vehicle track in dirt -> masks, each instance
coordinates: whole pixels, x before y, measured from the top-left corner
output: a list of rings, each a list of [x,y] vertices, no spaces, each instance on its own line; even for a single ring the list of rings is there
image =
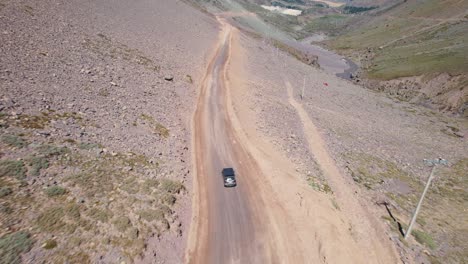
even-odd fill
[[[275,223],[270,222],[269,212],[265,210],[265,202],[262,194],[265,187],[261,185],[262,173],[253,157],[241,143],[232,124],[228,111],[228,99],[226,93],[226,66],[229,60],[230,52],[230,42],[233,29],[229,24],[221,21],[223,28],[220,40],[205,75],[203,80],[193,124],[196,170],[194,206],[193,210],[194,214],[186,259],[190,263],[278,263],[280,259],[287,259],[292,256],[281,255],[290,248],[284,245],[277,246],[283,239],[274,239],[275,233]],[[221,175],[222,167],[233,167],[236,172],[238,186],[234,188],[224,188]]]
[[[243,89],[238,84],[238,80],[242,79],[239,68],[240,57],[243,51],[239,44],[239,31],[223,19],[217,18],[221,26],[219,37],[201,83],[196,110],[193,117],[192,127],[193,131],[192,144],[195,176],[194,181],[193,213],[185,259],[189,263],[361,263],[369,257],[372,263],[393,263],[393,256],[380,258],[387,253],[382,251],[370,252],[360,249],[360,245],[349,232],[346,217],[332,208],[324,197],[301,183],[288,163],[257,137],[237,114],[231,93],[237,93]],[[237,188],[224,188],[221,172],[224,167],[234,167],[237,178]],[[233,70],[230,64],[232,55],[236,65]],[[302,195],[300,204],[296,203],[298,193]]]

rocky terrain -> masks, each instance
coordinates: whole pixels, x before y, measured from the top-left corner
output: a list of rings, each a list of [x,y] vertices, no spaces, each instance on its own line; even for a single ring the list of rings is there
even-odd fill
[[[219,15],[231,18],[230,22],[254,30],[241,32],[239,60],[231,59],[238,69],[226,75],[229,81],[240,85],[228,88],[239,127],[260,151],[261,155],[272,158],[259,163],[268,170],[273,192],[268,194],[268,207],[287,196],[285,208],[293,221],[292,229],[316,231],[304,241],[318,243],[315,258],[334,255],[338,249],[358,259],[367,255],[352,254],[353,246],[360,245],[359,250],[375,258],[382,252],[369,252],[373,239],[394,245],[402,263],[465,263],[468,258],[466,197],[468,164],[467,149],[468,123],[463,118],[444,115],[419,105],[440,106],[440,110],[464,114],[465,78],[452,72],[398,76],[399,80],[377,80],[378,84],[358,78],[376,90],[383,89],[392,96],[369,90],[317,68],[317,58],[283,45],[283,33],[270,26],[275,25],[282,29],[292,29],[300,35],[327,29],[338,33],[341,29],[336,8],[324,4],[352,1],[315,1],[311,12],[324,12],[326,23],[321,20],[296,22],[286,17],[262,13],[256,16],[244,11],[257,11],[255,4],[271,1],[247,1],[240,4],[230,1],[200,1],[144,0],[136,2],[122,1],[0,0],[0,223],[0,263],[182,263],[191,217],[192,178],[191,121],[201,77],[219,32],[219,24],[209,12],[231,11]],[[448,159],[448,166],[437,167],[435,177],[410,240],[404,240],[403,235],[430,170],[422,161],[439,157]],[[297,104],[304,110],[307,121],[315,125],[326,144],[326,148],[343,178],[329,178],[310,143],[310,132],[298,110]],[[278,179],[281,164],[268,164],[283,156],[294,169],[286,171],[287,180]],[[359,38],[352,34],[327,44],[338,49],[342,39],[359,42]],[[387,72],[385,55],[373,72]],[[372,54],[364,64],[371,68],[381,54]],[[352,56],[369,53],[366,49],[343,53]],[[354,209],[364,207],[367,215],[357,215]],[[353,1],[357,7],[367,6],[369,1]],[[441,12],[439,19],[442,26],[448,13]],[[344,242],[349,242],[350,248],[333,248]],[[373,225],[367,233],[362,223]],[[395,49],[405,42],[394,41]],[[386,49],[374,46],[372,52]],[[464,44],[454,50],[464,50]],[[284,4],[298,1],[280,1]]]
[[[0,3],[0,112],[0,263],[129,263],[134,262],[181,263],[190,217],[191,171],[190,136],[190,123],[201,65],[205,64],[205,56],[217,33],[217,26],[213,19],[183,2],[166,0],[130,2],[124,1],[2,1]]]
[[[250,114],[255,112],[256,131],[290,159],[295,165],[298,176],[313,189],[327,193],[338,209],[346,212],[350,208],[343,208],[343,203],[333,194],[339,191],[324,175],[307,143],[303,130],[303,125],[288,100],[284,78],[291,82],[296,100],[301,103],[326,140],[328,147],[350,186],[357,187],[355,197],[378,217],[380,223],[387,226],[388,237],[397,245],[403,263],[462,263],[467,259],[466,238],[466,213],[463,208],[466,204],[467,141],[468,125],[464,119],[448,117],[420,106],[387,97],[382,94],[370,91],[324,72],[305,65],[283,53],[277,53],[274,47],[251,43],[246,45],[249,51],[246,84],[251,89],[242,93],[238,102],[248,102]],[[404,240],[400,228],[406,228],[430,170],[423,160],[441,157],[449,159],[449,166],[436,168],[436,179],[427,196],[411,239]],[[304,77],[306,81],[303,100],[301,96]],[[244,112],[239,105],[237,111]]]

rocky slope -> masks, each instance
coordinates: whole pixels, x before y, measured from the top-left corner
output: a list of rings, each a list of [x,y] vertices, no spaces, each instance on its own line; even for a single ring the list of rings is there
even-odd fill
[[[288,79],[294,88],[294,96],[301,104],[326,140],[328,148],[346,179],[350,188],[355,191],[352,199],[358,199],[383,224],[387,226],[386,233],[379,234],[389,238],[397,245],[404,263],[440,263],[461,263],[467,258],[465,245],[467,225],[463,221],[466,215],[463,209],[467,202],[464,191],[467,187],[466,174],[468,167],[466,151],[468,128],[465,119],[448,117],[423,107],[389,98],[383,94],[370,91],[332,75],[306,65],[283,53],[277,53],[274,47],[264,45],[261,41],[254,43],[246,41],[247,59],[245,86],[251,88],[238,91],[238,102],[246,103],[248,107],[237,105],[236,110],[254,121],[256,133],[295,163],[296,176],[316,191],[326,193],[337,210],[347,213],[351,208],[344,208],[335,188],[326,177],[308,145],[303,131],[304,127],[288,100],[284,78]],[[422,160],[442,157],[449,160],[449,166],[437,167],[436,177],[423,205],[413,236],[405,242],[398,227],[406,228],[430,170]],[[355,226],[349,230],[359,240],[365,237]],[[301,96],[304,77],[306,81],[303,100]]]
[[[130,2],[126,1],[2,1],[0,3],[0,98],[0,220],[0,263],[38,262],[105,263],[127,262],[179,263],[182,256],[190,217],[191,168],[190,153],[190,121],[200,71],[205,61],[205,54],[216,37],[218,29],[213,19],[183,2],[166,0]]]

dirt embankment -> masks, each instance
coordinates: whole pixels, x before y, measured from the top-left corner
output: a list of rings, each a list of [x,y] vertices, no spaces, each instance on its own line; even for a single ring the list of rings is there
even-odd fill
[[[190,142],[190,116],[200,76],[199,66],[204,64],[207,47],[217,38],[217,24],[213,19],[180,1],[163,0],[125,1],[27,1],[0,1],[0,148],[0,259],[9,263],[32,262],[109,263],[133,262],[156,263],[181,263],[190,217],[191,167]]]
[[[466,88],[468,83],[468,76],[464,74],[452,75],[445,72],[440,74],[433,74],[420,76],[400,78],[386,81],[382,81],[357,77],[353,76],[354,82],[358,83],[369,89],[380,91],[385,93],[399,100],[425,106],[439,111],[457,115],[464,117],[468,117],[468,89]]]

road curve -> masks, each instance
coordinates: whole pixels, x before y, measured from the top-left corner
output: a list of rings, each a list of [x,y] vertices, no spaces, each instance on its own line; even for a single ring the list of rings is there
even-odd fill
[[[262,221],[269,221],[261,218],[264,214],[262,203],[262,198],[257,194],[256,185],[259,183],[248,175],[261,173],[255,162],[245,148],[240,144],[234,130],[227,110],[226,81],[226,67],[230,54],[230,43],[232,27],[226,23],[222,23],[224,29],[213,57],[210,62],[204,77],[194,118],[194,145],[196,168],[194,207],[194,214],[196,218],[192,223],[187,259],[187,263],[269,263],[274,257],[273,251],[263,235],[265,230]],[[233,167],[236,172],[238,185],[234,188],[224,188],[221,173],[222,167]]]

